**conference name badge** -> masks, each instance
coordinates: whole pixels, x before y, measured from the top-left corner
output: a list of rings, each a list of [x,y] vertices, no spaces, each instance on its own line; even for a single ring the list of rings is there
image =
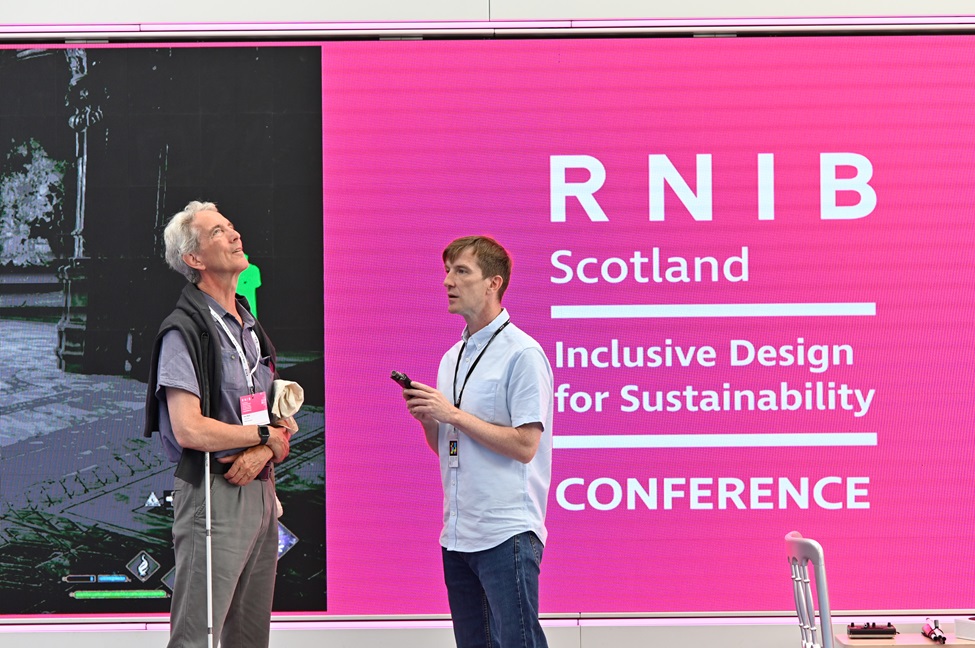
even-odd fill
[[[459,467],[458,443],[458,439],[450,439],[448,442],[448,467],[455,468]]]
[[[270,421],[266,393],[262,391],[254,394],[241,396],[240,400],[243,425],[269,425]]]

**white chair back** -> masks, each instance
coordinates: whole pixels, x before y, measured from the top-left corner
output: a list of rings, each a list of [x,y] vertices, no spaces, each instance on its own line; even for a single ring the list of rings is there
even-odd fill
[[[796,607],[801,633],[801,648],[834,648],[831,617],[822,546],[814,540],[802,537],[799,532],[793,531],[785,536],[789,561],[791,568]],[[819,622],[817,626],[817,613],[812,591],[814,581],[817,595]],[[812,563],[814,578],[810,579],[809,563]]]

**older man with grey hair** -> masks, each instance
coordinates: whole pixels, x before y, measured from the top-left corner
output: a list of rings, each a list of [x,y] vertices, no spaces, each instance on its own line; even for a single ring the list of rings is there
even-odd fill
[[[226,648],[268,647],[278,544],[273,466],[289,454],[290,431],[270,424],[267,402],[275,372],[276,353],[266,333],[250,312],[248,302],[236,292],[238,277],[248,266],[240,235],[213,203],[193,201],[171,219],[165,230],[166,262],[188,280],[173,312],[162,322],[152,355],[147,397],[145,436],[159,431],[167,457],[177,464],[173,498],[174,516],[173,531],[176,571],[171,611],[170,648],[206,647],[209,633]],[[210,492],[212,561],[212,629],[208,617],[206,527],[203,514],[208,488]],[[210,484],[204,484],[204,462],[210,457]]]

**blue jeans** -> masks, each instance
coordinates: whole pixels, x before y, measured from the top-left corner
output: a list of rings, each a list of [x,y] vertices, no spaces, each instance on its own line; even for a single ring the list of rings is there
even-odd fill
[[[456,644],[458,648],[547,648],[547,642],[538,619],[538,582],[543,545],[533,532],[524,532],[491,549],[477,552],[458,552],[442,549],[445,581],[451,613]]]

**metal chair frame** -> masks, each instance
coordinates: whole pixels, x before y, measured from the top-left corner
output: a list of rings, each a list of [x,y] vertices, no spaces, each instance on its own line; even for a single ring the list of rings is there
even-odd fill
[[[792,575],[796,607],[802,639],[801,648],[834,648],[831,617],[822,545],[814,540],[803,537],[797,530],[785,535]],[[814,580],[816,589],[819,621],[817,626],[817,611],[812,592]],[[814,579],[810,579],[809,563],[812,563]]]

